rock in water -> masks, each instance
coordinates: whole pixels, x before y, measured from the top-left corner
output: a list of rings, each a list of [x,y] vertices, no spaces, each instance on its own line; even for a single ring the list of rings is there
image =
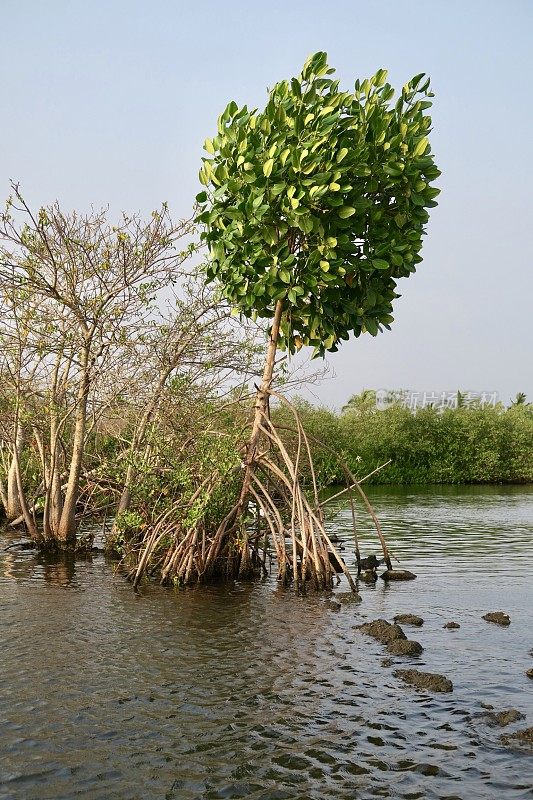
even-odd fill
[[[528,678],[533,679],[533,668],[530,669],[525,672],[527,673],[525,673]]]
[[[486,714],[487,721],[491,724],[496,726],[504,727],[517,721],[525,718],[525,715],[516,709],[508,709],[500,712],[490,712]]]
[[[414,669],[399,669],[394,671],[394,676],[399,678],[408,684],[418,688],[436,692],[453,692],[453,683],[444,676],[434,673],[424,672]]]
[[[484,620],[503,626],[508,626],[511,622],[509,615],[503,612],[499,611],[497,612],[489,612],[482,616]]]
[[[355,627],[381,642],[385,644],[393,640],[402,639],[407,639],[405,634],[399,625],[390,623],[383,619],[378,619],[371,622],[362,624]]]
[[[395,639],[388,642],[387,649],[392,655],[403,656],[412,656],[419,655],[424,651],[422,646],[418,641],[403,639]]]
[[[500,738],[504,744],[517,747],[521,749],[524,749],[529,752],[533,752],[533,727],[529,727],[518,731],[512,734],[502,735]]]
[[[379,576],[385,581],[406,581],[415,579],[417,576],[413,573],[407,570],[387,570]]]
[[[423,618],[419,616],[412,614],[409,613],[405,614],[399,614],[394,617],[394,622],[401,624],[407,624],[417,626],[422,626],[424,622]]]
[[[361,595],[352,591],[348,592],[339,593],[335,594],[335,599],[342,604],[346,604],[347,605],[357,603],[361,603],[362,599]]]
[[[456,622],[452,621],[445,623],[442,628],[449,629],[458,629],[460,628],[460,624]]]

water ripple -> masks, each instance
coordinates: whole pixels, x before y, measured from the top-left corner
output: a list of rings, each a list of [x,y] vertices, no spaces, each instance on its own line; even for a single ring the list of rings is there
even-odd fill
[[[388,797],[393,798],[484,799],[533,797],[533,757],[503,748],[498,730],[483,723],[481,702],[493,704],[498,710],[512,706],[533,717],[532,683],[523,674],[532,665],[531,598],[533,558],[532,491],[520,489],[372,490],[371,495],[395,555],[419,576],[415,583],[360,585],[363,602],[333,613],[322,596],[295,597],[276,588],[275,581],[180,592],[147,586],[136,596],[101,557],[79,561],[46,560],[30,552],[6,551],[0,559],[0,757],[0,800],[139,799],[257,798],[261,800]],[[353,627],[361,621],[412,611],[424,616],[424,627],[407,633],[421,642],[425,652],[414,659],[392,659],[393,667],[402,663],[448,675],[455,685],[452,695],[429,695],[404,687],[382,663],[384,648]],[[341,508],[330,527],[344,540],[347,562],[354,564],[350,513]],[[360,509],[358,514],[363,553],[378,552],[375,535]],[[513,621],[506,629],[482,621],[483,612],[505,609]],[[451,618],[462,624],[456,631],[441,628]],[[336,592],[340,596],[347,588],[343,579]]]

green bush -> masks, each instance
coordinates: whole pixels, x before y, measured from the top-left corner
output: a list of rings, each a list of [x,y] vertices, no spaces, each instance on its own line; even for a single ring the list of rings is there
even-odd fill
[[[515,405],[507,409],[503,407],[463,407],[440,412],[433,408],[425,408],[414,413],[398,404],[378,411],[374,404],[365,402],[348,404],[341,414],[298,401],[299,412],[306,430],[341,455],[356,476],[362,477],[390,459],[392,463],[372,478],[372,482],[385,484],[474,483],[525,483],[533,481],[533,414],[527,405]],[[342,470],[330,453],[313,444],[313,453],[321,486],[343,480]],[[288,417],[285,409],[276,412],[276,421]],[[296,445],[293,437],[291,447]]]

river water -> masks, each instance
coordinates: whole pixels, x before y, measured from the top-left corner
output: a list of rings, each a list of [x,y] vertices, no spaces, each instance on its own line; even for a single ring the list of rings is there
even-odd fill
[[[277,588],[274,578],[257,584],[179,591],[152,586],[135,593],[101,555],[74,561],[46,560],[29,551],[2,551],[14,536],[0,538],[0,800],[133,799],[257,798],[262,800],[352,798],[533,798],[533,755],[501,744],[502,729],[487,724],[482,703],[521,710],[528,718],[503,730],[504,734],[533,724],[533,682],[524,675],[533,665],[533,487],[433,487],[401,490],[378,486],[369,491],[394,554],[419,577],[411,583],[361,585],[362,602],[340,607],[314,594],[301,599]],[[419,613],[425,621],[421,629],[403,629],[426,648],[417,658],[393,658],[392,666],[383,666],[384,647],[353,627],[360,622],[403,612]],[[414,666],[448,676],[455,686],[452,694],[432,694],[409,688],[392,675],[397,666]],[[350,513],[343,507],[329,525],[345,541],[347,562],[352,563]],[[372,529],[359,510],[363,556],[378,551]],[[483,621],[482,613],[498,610],[506,611],[513,621],[506,629]],[[442,629],[449,619],[462,625],[458,630]],[[341,596],[347,589],[344,579],[334,593]]]

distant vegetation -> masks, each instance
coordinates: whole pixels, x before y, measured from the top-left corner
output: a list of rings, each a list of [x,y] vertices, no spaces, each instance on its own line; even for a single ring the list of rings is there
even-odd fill
[[[356,476],[362,477],[390,459],[391,464],[371,478],[371,482],[391,484],[472,483],[525,483],[533,481],[533,409],[521,392],[509,408],[499,404],[495,407],[466,406],[442,411],[432,408],[421,409],[415,413],[397,403],[383,410],[376,409],[374,393],[366,392],[352,398],[339,414],[325,408],[315,407],[304,401],[298,401],[298,408],[306,431],[342,455]],[[315,465],[322,486],[343,481],[342,468],[332,453],[314,444]],[[279,409],[275,413],[279,425],[286,416],[286,425],[291,426],[285,410]]]

